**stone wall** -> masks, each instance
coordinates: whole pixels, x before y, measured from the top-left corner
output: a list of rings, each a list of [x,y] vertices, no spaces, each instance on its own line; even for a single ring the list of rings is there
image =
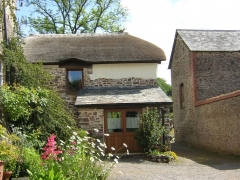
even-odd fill
[[[101,132],[105,131],[104,130],[104,111],[103,109],[89,108],[76,108],[76,110],[78,113],[77,120],[77,124],[79,128],[82,128],[86,130],[97,129]]]
[[[239,89],[239,82],[236,82],[234,77],[240,75],[237,71],[239,64],[237,65],[237,53],[228,53],[234,55],[231,57],[224,53],[209,53],[209,55],[202,53],[197,54],[194,52],[191,53],[178,35],[177,39],[171,67],[172,73],[173,106],[174,118],[174,126],[176,142],[186,144],[210,151],[231,154],[240,155],[240,140],[239,131],[240,125],[239,121],[240,117],[240,113],[239,109],[240,103],[240,96],[230,97],[226,99],[220,99],[214,102],[211,102],[196,106],[194,97],[201,98],[207,98],[220,93],[219,89],[224,89],[225,84],[231,87],[226,87],[224,93]],[[180,109],[179,94],[179,86],[182,82],[184,85],[184,95],[185,100],[184,107]],[[214,86],[207,90],[213,92],[206,92],[204,96],[199,94],[204,93],[204,82],[210,83],[211,77],[215,78]],[[223,79],[222,84],[221,82],[222,74],[217,72],[219,70],[226,73],[229,79]],[[211,60],[215,63],[219,63],[216,68],[211,67]],[[234,66],[228,74],[227,70],[230,68],[232,62]],[[218,57],[219,62],[212,59],[214,57]],[[227,63],[226,67],[220,67],[223,63]],[[195,78],[197,83],[193,84]],[[229,58],[229,63],[225,60]],[[192,75],[196,72],[195,77]],[[231,73],[232,78],[229,77]],[[205,64],[200,64],[200,62]]]
[[[191,55],[191,53],[188,48],[185,44],[181,39],[182,38],[178,36],[176,42],[171,68],[172,84],[173,111],[174,115],[174,125],[175,135],[176,141],[180,142],[184,141],[188,141],[188,139],[192,134],[192,127],[194,127],[194,99],[193,82],[192,71],[191,69],[192,65],[192,61],[190,61]],[[184,106],[182,109],[180,106],[179,87],[181,83],[184,85]]]
[[[197,101],[202,100],[229,93],[240,90],[240,79],[239,81],[240,73],[240,61],[239,63],[240,57],[240,52],[198,52],[196,58],[196,68],[195,73],[196,71],[197,89]]]
[[[240,117],[240,113],[239,109],[240,103],[240,96],[214,102],[196,107],[196,112],[194,120],[196,122],[194,127],[192,127],[194,131],[191,137],[191,143],[200,148],[209,150],[210,151],[223,153],[227,154],[231,154],[240,155],[240,137],[239,133],[240,123],[239,124]]]

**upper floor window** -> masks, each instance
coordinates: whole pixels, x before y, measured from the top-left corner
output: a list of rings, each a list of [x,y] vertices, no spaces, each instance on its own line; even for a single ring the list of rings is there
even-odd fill
[[[68,93],[76,93],[81,89],[83,88],[83,71],[81,70],[67,70],[67,89]]]
[[[184,108],[185,106],[184,90],[184,85],[182,82],[179,86],[179,96],[180,104],[180,108]]]

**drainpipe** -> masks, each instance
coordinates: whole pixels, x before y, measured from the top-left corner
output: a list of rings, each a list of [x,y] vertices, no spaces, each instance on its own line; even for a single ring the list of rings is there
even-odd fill
[[[8,45],[9,44],[8,39],[7,25],[6,10],[5,3],[4,5],[4,20],[3,18],[4,22],[4,34],[6,45]],[[10,84],[10,69],[7,69],[6,67],[6,81],[9,86]]]

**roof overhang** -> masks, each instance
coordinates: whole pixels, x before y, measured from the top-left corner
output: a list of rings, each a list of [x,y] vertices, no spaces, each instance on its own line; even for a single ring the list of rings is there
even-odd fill
[[[170,105],[172,104],[172,100],[163,92],[161,88],[153,86],[151,87],[113,87],[91,88],[85,88],[81,90],[80,91],[76,99],[75,106],[88,107],[94,107],[98,106],[100,107],[131,106],[148,106],[152,105],[156,106],[161,105]]]

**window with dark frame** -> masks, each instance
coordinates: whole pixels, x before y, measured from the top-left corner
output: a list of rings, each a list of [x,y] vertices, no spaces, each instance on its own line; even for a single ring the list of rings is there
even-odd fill
[[[79,90],[83,88],[83,72],[82,70],[78,70],[74,69],[75,70],[67,70],[67,92],[70,93],[78,93]]]
[[[184,92],[184,85],[182,82],[179,86],[179,92],[180,104],[180,108],[184,108],[185,106]]]

